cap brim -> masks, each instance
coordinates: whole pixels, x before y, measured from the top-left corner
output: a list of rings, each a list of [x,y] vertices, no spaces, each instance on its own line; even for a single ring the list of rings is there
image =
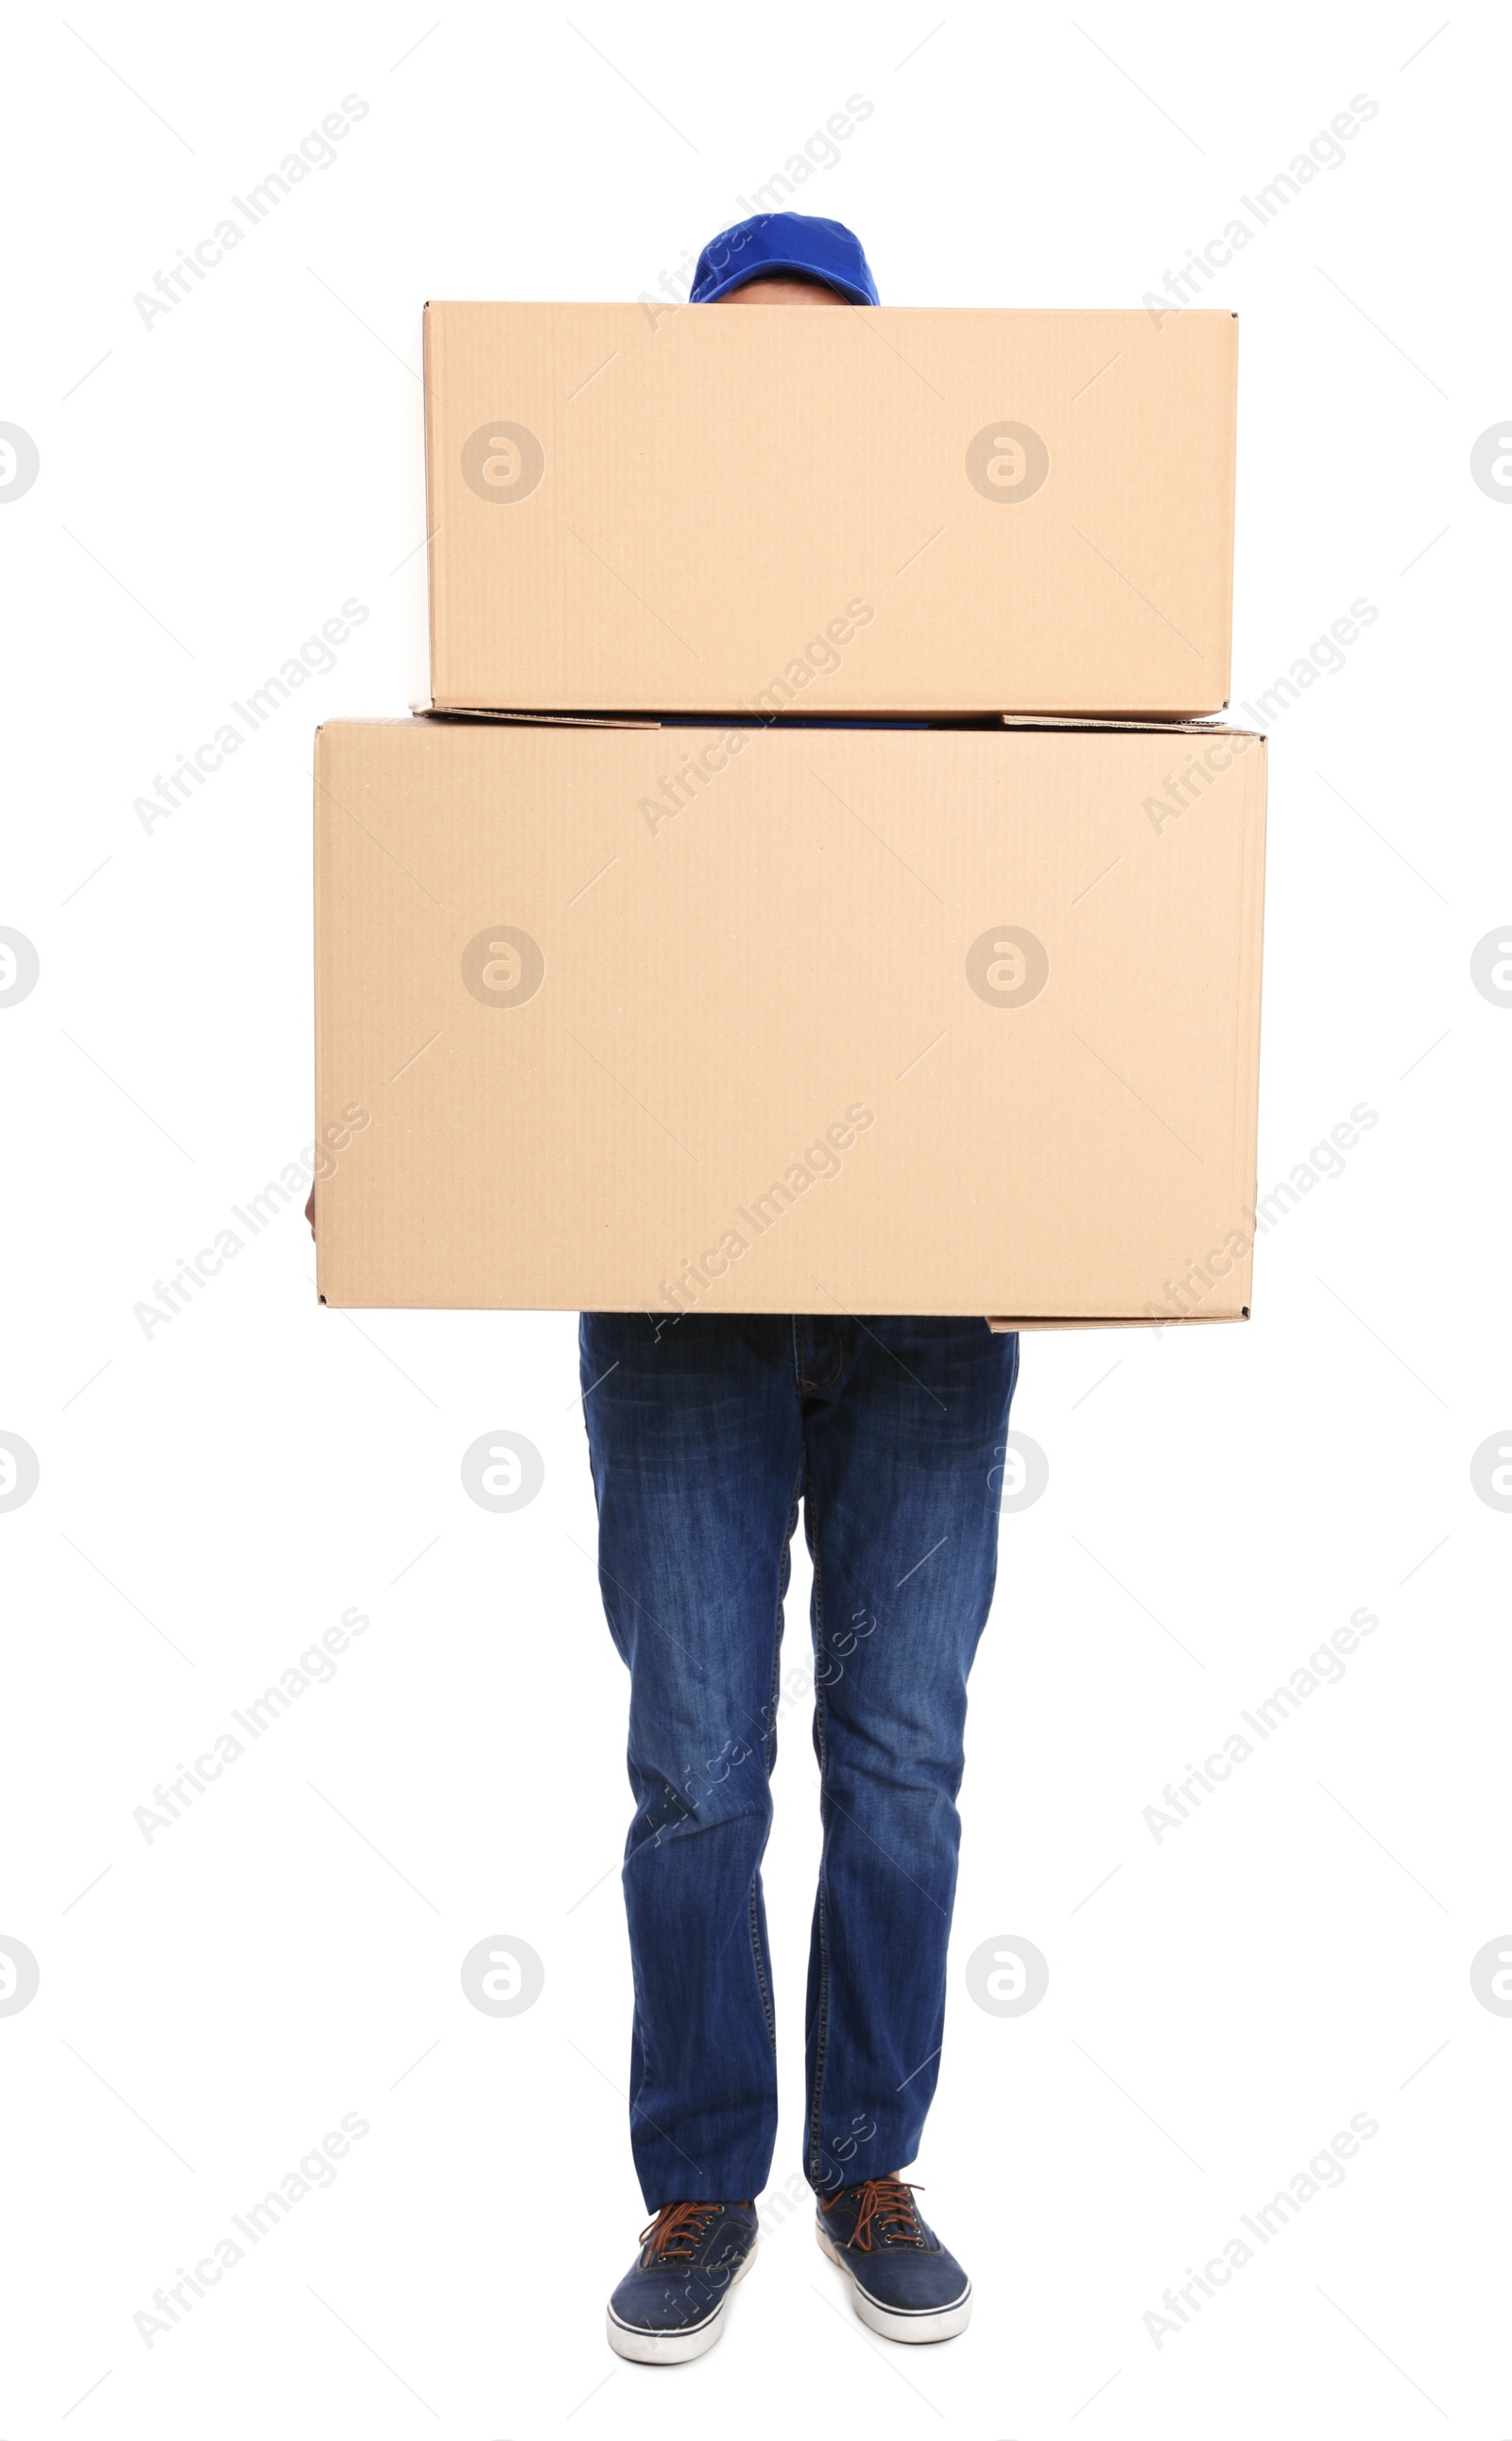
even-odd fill
[[[840,278],[819,274],[810,264],[797,262],[771,261],[759,263],[732,273],[690,301],[701,303],[719,301],[741,287],[766,277],[783,277],[800,278],[809,284],[827,288],[857,305],[873,305],[876,300],[858,286]]]

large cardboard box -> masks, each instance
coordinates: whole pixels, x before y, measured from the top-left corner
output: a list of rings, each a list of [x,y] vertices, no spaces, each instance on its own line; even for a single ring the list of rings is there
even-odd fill
[[[974,1313],[1028,1323],[1233,1319],[1249,1313],[1254,1189],[1265,766],[1264,741],[1222,728],[1154,732],[1010,727],[935,731],[575,727],[423,719],[327,724],[316,738],[315,805],[318,1293],[329,1305]]]
[[[1226,311],[1124,312],[464,303],[430,303],[423,323],[429,600],[422,605],[412,708],[782,714],[1049,712],[1166,717],[1220,711],[1229,695],[1237,321]]]

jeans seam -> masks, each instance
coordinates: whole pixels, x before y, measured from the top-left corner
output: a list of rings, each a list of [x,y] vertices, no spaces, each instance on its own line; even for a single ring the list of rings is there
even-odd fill
[[[771,1743],[775,1723],[781,1652],[780,1627],[785,1586],[783,1571],[796,1524],[803,1479],[801,1468],[790,1500],[786,1532],[779,1564],[779,1579],[774,1618],[774,1654],[769,1693],[769,1712],[763,1742],[764,1767],[769,1783],[773,1762]],[[748,1894],[748,1917],[752,1956],[770,2043],[775,2052],[777,2038],[775,2017],[757,1910],[758,1866],[751,1878]]]
[[[752,1955],[770,2046],[776,2052],[776,2034],[775,2018],[760,1934],[757,1906],[758,1869],[752,1875],[748,1894],[748,1914]]]
[[[819,1962],[815,2025],[815,2059],[810,2106],[809,2183],[817,2182],[821,2154],[820,2131],[823,2087],[827,2064],[830,1983],[824,1853],[821,1845],[815,1932]],[[823,1653],[823,1608],[821,1565],[819,1548],[819,1521],[814,1510],[811,1475],[808,1486],[809,1511],[813,1519],[813,1569],[816,1664]],[[828,1753],[823,1682],[817,1665],[814,1678],[822,1818],[824,1812]],[[826,1839],[828,1823],[822,1822]]]

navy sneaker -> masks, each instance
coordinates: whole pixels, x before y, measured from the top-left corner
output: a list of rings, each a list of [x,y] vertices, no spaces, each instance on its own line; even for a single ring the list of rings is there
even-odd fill
[[[818,2205],[817,2234],[821,2251],[850,2277],[855,2312],[870,2328],[893,2341],[926,2342],[950,2339],[964,2330],[971,2317],[971,2281],[925,2222],[912,2202],[913,2189],[895,2176],[872,2179],[846,2188]]]
[[[681,2362],[701,2355],[722,2336],[727,2300],[754,2259],[759,2227],[753,2202],[683,2201],[663,2205],[641,2235],[641,2253],[612,2294],[607,2312],[607,2338],[612,2350],[625,2359],[647,2363]]]

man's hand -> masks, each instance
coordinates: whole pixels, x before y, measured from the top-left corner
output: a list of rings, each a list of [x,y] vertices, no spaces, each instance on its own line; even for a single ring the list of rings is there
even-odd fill
[[[315,1185],[312,1184],[311,1191],[304,1209],[304,1214],[309,1223],[313,1239],[315,1236]]]

